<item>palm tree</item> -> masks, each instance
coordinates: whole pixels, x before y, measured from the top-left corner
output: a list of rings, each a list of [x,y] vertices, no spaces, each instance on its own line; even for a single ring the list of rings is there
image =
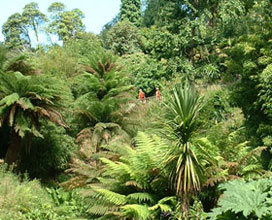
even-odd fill
[[[196,155],[197,148],[202,148],[194,142],[194,135],[198,127],[197,120],[197,116],[201,108],[201,98],[193,88],[187,83],[183,85],[178,85],[173,89],[169,98],[165,103],[165,120],[164,126],[167,130],[167,135],[177,142],[169,151],[164,162],[166,167],[170,172],[170,177],[172,185],[176,190],[176,194],[182,199],[182,211],[187,212],[188,210],[190,194],[200,190],[201,186],[201,177],[203,173],[202,166]]]
[[[0,72],[0,127],[6,124],[11,128],[10,139],[10,143],[5,156],[5,162],[9,164],[15,163],[18,159],[21,149],[21,142],[24,137],[29,135],[33,135],[37,137],[42,137],[39,131],[39,126],[41,118],[51,121],[61,126],[67,127],[66,126],[59,111],[60,108],[64,107],[65,100],[70,96],[69,90],[65,87],[63,82],[56,78],[43,75],[35,76],[25,76],[19,72]]]

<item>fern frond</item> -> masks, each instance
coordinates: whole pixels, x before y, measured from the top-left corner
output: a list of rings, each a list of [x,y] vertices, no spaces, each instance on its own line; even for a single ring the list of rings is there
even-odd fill
[[[139,203],[148,202],[153,202],[154,200],[154,196],[148,193],[133,193],[126,196],[128,197],[126,198],[138,201]]]
[[[121,209],[125,216],[132,216],[130,217],[135,218],[141,220],[147,220],[150,216],[151,213],[150,212],[148,208],[148,207],[141,205],[131,204],[133,205],[126,205],[121,208]]]
[[[94,187],[92,187],[95,193],[93,196],[93,198],[94,198],[105,201],[109,202],[115,205],[122,205],[126,204],[127,201],[126,196],[116,193],[106,189]]]
[[[103,205],[92,205],[88,210],[89,213],[97,216],[102,216],[109,212],[112,208],[112,206],[105,206],[105,204],[101,204]]]

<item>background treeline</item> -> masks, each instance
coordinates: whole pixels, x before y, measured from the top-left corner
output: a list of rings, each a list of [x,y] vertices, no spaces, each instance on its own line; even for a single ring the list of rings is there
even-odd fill
[[[209,1],[191,0],[121,0],[120,12],[113,20],[106,24],[99,36],[86,32],[82,20],[85,16],[79,9],[67,10],[64,4],[56,2],[50,5],[46,14],[40,11],[37,3],[28,3],[21,12],[11,15],[1,29],[6,40],[0,44],[0,156],[1,160],[0,175],[0,220],[9,220],[120,219],[142,220],[191,219],[195,220],[214,219],[272,219],[272,180],[270,176],[272,165],[271,149],[272,145],[272,2],[268,0],[213,0]],[[162,100],[154,98],[144,102],[137,101],[137,89],[142,89],[148,97],[154,96],[156,87],[161,88]]]

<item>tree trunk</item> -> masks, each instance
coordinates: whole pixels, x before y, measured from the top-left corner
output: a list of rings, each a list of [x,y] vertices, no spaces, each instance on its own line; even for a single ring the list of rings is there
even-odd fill
[[[184,193],[184,194],[181,199],[181,212],[184,219],[188,219],[189,210],[190,204],[190,197],[188,193]]]
[[[12,165],[13,163],[17,164],[21,148],[21,138],[18,133],[15,132],[13,128],[11,132],[11,137],[10,144],[6,153],[5,157],[5,161],[8,165]]]
[[[38,29],[34,21],[33,21],[32,25],[34,30],[37,42],[38,46],[39,44],[39,40],[38,33]]]

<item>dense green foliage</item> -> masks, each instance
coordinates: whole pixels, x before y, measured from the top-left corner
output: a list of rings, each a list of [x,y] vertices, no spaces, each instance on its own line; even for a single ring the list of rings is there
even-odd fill
[[[113,27],[109,30],[105,30],[103,33],[102,37],[104,44],[105,48],[110,49],[116,54],[120,55],[131,54],[138,52],[141,52],[141,48],[143,47],[142,37],[139,30],[135,25],[126,20],[125,20],[118,23]]]
[[[78,9],[67,10],[63,3],[53,2],[48,8],[48,16],[39,10],[38,4],[33,2],[25,5],[21,13],[12,14],[3,25],[2,30],[5,40],[0,45],[0,163],[8,163],[0,167],[0,220],[36,220],[94,219],[153,220],[258,219],[271,219],[271,212],[272,122],[272,46],[271,17],[272,3],[268,0],[216,0],[208,1],[186,0],[121,0],[120,13],[106,25],[100,34],[87,33],[83,22],[84,14]],[[142,89],[147,99],[137,101],[137,91]]]
[[[224,190],[224,197],[219,200],[219,207],[214,209],[210,215],[212,220],[213,219],[270,219],[272,214],[271,211],[271,178],[267,179],[262,179],[257,181],[253,181],[245,182],[241,180],[237,180],[227,183],[223,184],[220,189]]]
[[[48,29],[49,33],[57,34],[60,40],[63,40],[63,42],[67,42],[69,39],[74,38],[77,33],[80,32],[84,31],[84,25],[82,21],[84,17],[84,15],[82,11],[78,9],[74,9],[70,11],[65,10],[65,5],[61,3],[53,3],[49,6],[48,10],[51,14],[51,19],[52,19],[48,26]]]
[[[4,166],[0,166],[0,173],[1,180],[0,189],[0,219],[6,220],[10,219],[27,220],[41,220],[45,219],[52,220],[61,220],[79,217],[83,217],[84,209],[87,209],[87,205],[84,200],[80,198],[78,192],[66,192],[62,189],[44,189],[37,180],[30,181],[25,177],[21,178],[10,172]]]
[[[140,26],[141,24],[141,18],[142,20],[141,11],[141,0],[121,0],[120,17],[121,20],[127,20],[137,26]]]

